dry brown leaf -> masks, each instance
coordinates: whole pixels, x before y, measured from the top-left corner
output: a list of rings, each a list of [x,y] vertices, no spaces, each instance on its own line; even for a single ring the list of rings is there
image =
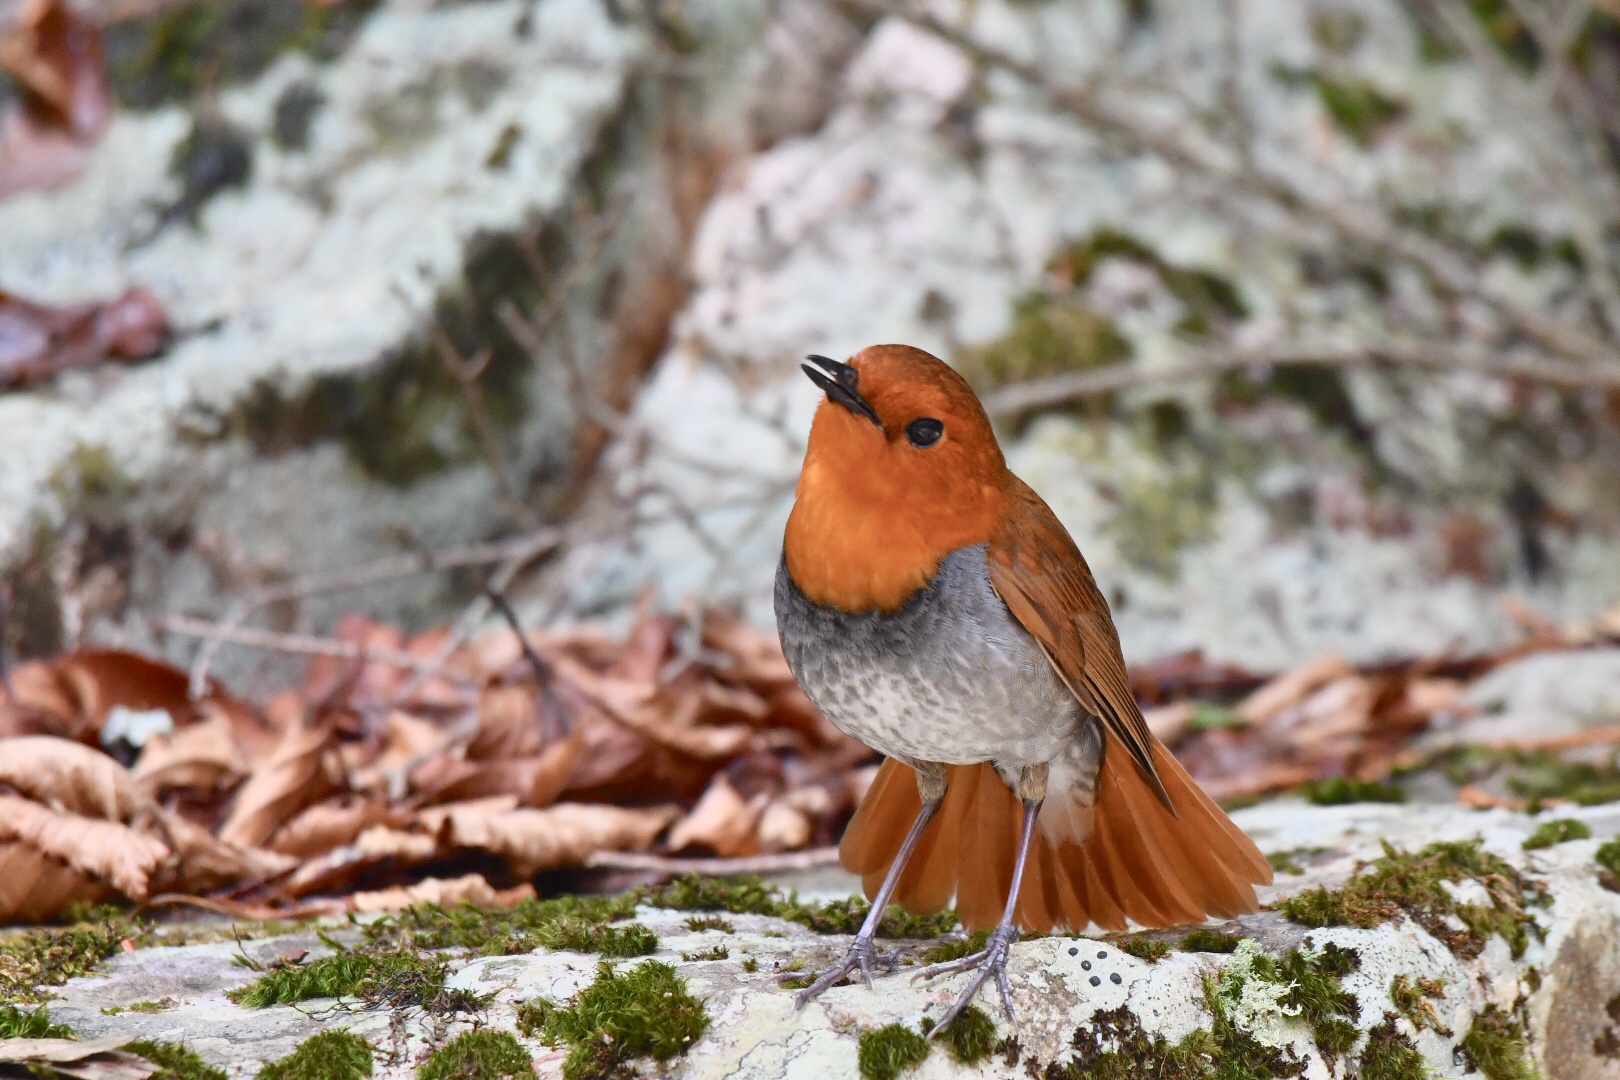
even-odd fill
[[[156,1066],[136,1055],[122,1050],[131,1040],[126,1036],[115,1036],[96,1040],[58,1039],[0,1039],[0,1062],[38,1069],[46,1069],[81,1080],[145,1080],[156,1072]]]
[[[339,888],[354,881],[361,873],[384,864],[406,867],[426,862],[441,852],[434,837],[379,825],[365,829],[353,843],[330,851],[306,862],[290,875],[280,888],[285,895],[296,896]]]
[[[813,835],[813,822],[806,813],[784,800],[778,799],[767,805],[759,821],[757,832],[759,850],[763,852],[777,852],[797,850],[808,845]]]
[[[767,797],[763,793],[752,800],[745,800],[723,775],[717,775],[692,810],[673,827],[667,843],[671,851],[680,851],[695,847],[705,848],[722,857],[756,854],[759,846],[757,827],[767,804]]]
[[[743,725],[721,726],[694,725],[691,721],[675,719],[684,707],[694,719],[702,703],[687,702],[677,706],[672,715],[659,705],[657,688],[651,684],[599,675],[568,657],[558,657],[553,664],[556,674],[610,716],[635,732],[670,748],[700,759],[714,760],[733,757],[755,742],[753,728]]]
[[[159,876],[163,891],[208,892],[226,885],[246,881],[261,881],[285,874],[297,865],[297,858],[258,848],[242,849],[229,844],[177,814],[159,810],[158,826],[175,854]]]
[[[581,744],[577,733],[534,756],[506,761],[466,761],[443,755],[432,760],[411,775],[423,803],[461,801],[505,794],[515,795],[521,805],[540,807],[554,803],[568,781]]]
[[[479,722],[477,730],[466,746],[466,757],[471,760],[505,760],[533,756],[540,751],[542,744],[539,709],[534,690],[519,686],[491,686],[482,693],[479,705]]]
[[[224,711],[216,711],[208,720],[179,729],[171,735],[154,736],[144,746],[133,771],[135,777],[146,791],[153,793],[169,789],[185,789],[209,793],[232,784],[247,772],[235,740],[231,718]]]
[[[21,94],[0,108],[0,198],[27,189],[56,187],[76,177],[88,162],[91,149],[110,121],[112,102],[98,29],[62,0],[22,0],[11,23],[0,32],[0,63],[18,84]]]
[[[679,815],[675,807],[639,809],[568,803],[544,809],[516,809],[497,814],[455,809],[444,816],[449,841],[457,847],[487,850],[508,860],[517,876],[528,877],[540,870],[582,863],[586,856],[598,850],[646,850],[661,831]]]
[[[1350,675],[1322,686],[1300,703],[1273,716],[1267,726],[1267,735],[1273,740],[1306,752],[1321,744],[1352,735],[1364,735],[1370,728],[1371,715],[1376,696],[1376,688],[1371,679],[1358,675]]]
[[[702,639],[704,646],[730,656],[734,666],[725,674],[758,687],[796,685],[776,635],[763,632],[742,617],[711,612],[703,620]]]
[[[1525,811],[1527,804],[1526,800],[1509,796],[1498,796],[1487,792],[1471,784],[1462,786],[1457,793],[1457,802],[1471,809],[1505,809],[1517,812]]]
[[[82,873],[103,880],[131,899],[144,899],[153,873],[170,855],[170,849],[157,838],[116,822],[57,812],[30,800],[0,793],[0,840],[26,843]]]
[[[0,842],[0,923],[35,923],[49,921],[69,902],[97,903],[113,891],[104,882],[84,874],[44,853],[30,844],[19,842]]]
[[[270,838],[279,826],[290,819],[306,806],[321,799],[328,791],[321,759],[330,743],[330,732],[320,728],[291,727],[287,730],[271,756],[255,769],[238,795],[231,813],[219,833],[220,839],[239,848],[258,847]]]
[[[1353,669],[1340,655],[1327,653],[1304,663],[1269,681],[1245,698],[1235,709],[1237,716],[1248,724],[1257,725],[1264,724],[1278,714],[1302,701],[1318,688],[1332,681],[1353,673]]]
[[[308,807],[276,831],[266,846],[269,850],[288,855],[307,858],[353,842],[369,826],[386,823],[400,824],[385,802],[378,799],[350,797],[331,800]]]
[[[469,874],[455,879],[428,878],[409,886],[398,886],[382,890],[356,893],[348,898],[348,907],[355,912],[397,912],[418,904],[431,904],[446,908],[463,903],[484,907],[505,907],[536,896],[533,886],[525,883],[509,889],[497,890],[480,874]]]
[[[1155,738],[1172,749],[1190,733],[1196,703],[1190,701],[1183,701],[1167,705],[1143,709],[1143,716]]]
[[[108,755],[75,742],[50,736],[30,736],[0,741],[0,781],[39,803],[70,813],[113,821],[127,821],[152,804],[126,769]]]

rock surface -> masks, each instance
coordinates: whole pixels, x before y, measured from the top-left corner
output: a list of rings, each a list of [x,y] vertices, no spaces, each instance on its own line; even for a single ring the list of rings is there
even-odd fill
[[[1528,909],[1537,926],[1517,960],[1502,937],[1493,937],[1472,957],[1455,952],[1406,915],[1370,929],[1308,929],[1268,911],[1219,927],[1276,956],[1295,948],[1332,944],[1356,952],[1360,965],[1341,982],[1359,1004],[1358,1030],[1364,1033],[1388,1019],[1395,976],[1443,981],[1433,998],[1434,1028],[1392,1019],[1436,1076],[1463,1076],[1466,1064],[1454,1051],[1476,1017],[1491,1006],[1523,1023],[1542,1074],[1568,1080],[1620,1076],[1606,1033],[1615,1022],[1605,1008],[1620,988],[1620,895],[1599,885],[1593,851],[1620,828],[1620,810],[1610,807],[1557,812],[1588,824],[1595,836],[1526,853],[1520,847],[1539,819],[1506,812],[1360,804],[1327,808],[1280,802],[1239,812],[1234,817],[1267,852],[1296,852],[1301,873],[1281,874],[1268,899],[1342,882],[1358,861],[1378,856],[1381,841],[1410,850],[1435,841],[1475,839],[1547,890],[1548,905]],[[839,986],[799,1014],[792,1011],[792,993],[770,985],[770,975],[804,957],[812,968],[840,956],[848,938],[817,935],[799,924],[757,915],[726,915],[734,931],[688,929],[686,913],[642,908],[635,919],[662,939],[655,959],[674,964],[714,1020],[709,1033],[667,1069],[675,1076],[772,1078],[855,1075],[860,1032],[941,1014],[967,976],[914,984],[905,965],[870,992],[858,985]],[[88,1037],[124,1035],[184,1041],[234,1076],[251,1076],[259,1062],[289,1053],[300,1040],[330,1024],[349,1028],[374,1041],[384,1076],[408,1076],[424,1050],[467,1026],[328,1000],[249,1011],[229,1003],[223,992],[255,977],[232,961],[236,943],[143,949],[113,958],[104,976],[75,979],[62,988],[51,1014]],[[1175,951],[1153,964],[1122,952],[1115,939],[1056,936],[1017,944],[1010,974],[1019,1014],[1019,1065],[997,1056],[975,1068],[975,1074],[1014,1077],[1070,1060],[1096,1015],[1122,1006],[1149,1032],[1174,1042],[1210,1024],[1203,987],[1244,956]],[[539,996],[563,1003],[595,979],[596,956],[540,950],[522,955],[455,960],[450,986],[494,995],[481,1020],[500,1029],[513,1027],[518,1005]],[[1246,1020],[1256,1037],[1296,1055],[1312,1079],[1345,1074],[1342,1060],[1329,1067],[1303,1024],[1261,1007]],[[240,949],[263,963],[294,949],[324,949],[309,933],[246,942]],[[542,1076],[558,1076],[563,1053],[526,1039]],[[965,1073],[938,1050],[914,1073],[921,1078]],[[1466,879],[1452,888],[1461,903],[1489,903],[1484,885]],[[848,879],[823,874],[811,890],[831,897],[845,892]],[[175,1003],[157,1014],[107,1009],[165,998]],[[683,960],[717,946],[728,949],[726,960]],[[1011,1033],[993,1000],[981,1002],[996,1020],[998,1036]],[[900,954],[914,959],[924,943],[900,944]]]

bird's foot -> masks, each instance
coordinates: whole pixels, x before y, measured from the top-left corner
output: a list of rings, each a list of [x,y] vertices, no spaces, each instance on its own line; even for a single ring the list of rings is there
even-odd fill
[[[892,969],[895,965],[891,958],[880,957],[875,948],[872,937],[858,934],[844,959],[838,964],[819,975],[811,985],[799,991],[793,1002],[796,1011],[853,972],[858,970],[868,990],[873,989],[872,968],[880,964],[885,970]],[[785,974],[779,978],[793,976]]]
[[[913,977],[912,982],[977,969],[973,979],[951,1008],[929,1033],[929,1039],[937,1038],[971,1003],[987,979],[994,975],[1009,1024],[1016,1030],[1017,1018],[1012,1004],[1006,970],[1011,946],[1019,937],[1016,927],[1002,924],[991,934],[982,950],[957,960],[930,966]]]

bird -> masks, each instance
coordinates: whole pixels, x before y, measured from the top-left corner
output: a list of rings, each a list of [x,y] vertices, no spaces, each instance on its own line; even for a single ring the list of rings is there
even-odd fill
[[[824,394],[815,411],[774,582],[774,607],[784,656],[799,686],[832,724],[885,757],[840,841],[840,863],[860,878],[871,907],[846,956],[796,995],[797,1009],[856,971],[870,990],[874,965],[895,966],[875,950],[874,934],[890,902],[924,915],[954,903],[962,927],[990,931],[981,951],[923,970],[918,979],[972,970],[968,985],[930,1034],[942,1033],[993,977],[1010,1024],[1017,1025],[1007,975],[1008,956],[1021,931],[1167,927],[1256,911],[1255,885],[1271,883],[1272,870],[1261,853],[1152,734],[1134,697],[1109,606],[1075,542],[1047,504],[1008,468],[990,420],[967,380],[942,360],[910,345],[871,345],[842,362],[812,354],[801,368]]]

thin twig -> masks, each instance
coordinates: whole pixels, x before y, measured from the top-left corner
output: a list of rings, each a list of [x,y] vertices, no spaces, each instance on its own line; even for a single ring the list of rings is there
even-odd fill
[[[536,677],[542,701],[545,707],[544,719],[545,723],[544,740],[548,743],[557,738],[566,737],[571,727],[570,719],[555,693],[552,675],[549,667],[532,646],[514,610],[503,593],[486,585],[485,594],[516,636],[525,657]]]
[[[1004,416],[1138,387],[1209,377],[1237,369],[1288,364],[1349,367],[1385,362],[1453,371],[1470,371],[1496,377],[1522,379],[1566,389],[1620,389],[1620,366],[1594,365],[1522,355],[1503,356],[1458,346],[1383,343],[1363,346],[1295,345],[1256,350],[1206,350],[1178,364],[1150,368],[1124,364],[1010,385],[985,395],[983,404],[990,416]]]
[[[489,470],[498,500],[513,519],[531,528],[539,524],[536,514],[519,499],[510,484],[479,380],[488,366],[493,354],[487,346],[469,361],[463,358],[454,344],[438,323],[433,322],[429,332],[442,364],[455,382],[463,398],[476,442]]]
[[[711,876],[728,876],[806,871],[838,865],[839,857],[837,847],[824,847],[795,852],[734,858],[676,858],[629,852],[598,851],[586,857],[585,866],[589,868],[648,871],[664,873],[696,873]]]
[[[179,615],[157,617],[153,622],[154,629],[183,636],[202,638],[215,637],[226,643],[284,653],[360,660],[415,671],[438,670],[434,661],[400,650],[368,646],[310,635],[283,633],[245,627],[228,628],[221,623]]]

